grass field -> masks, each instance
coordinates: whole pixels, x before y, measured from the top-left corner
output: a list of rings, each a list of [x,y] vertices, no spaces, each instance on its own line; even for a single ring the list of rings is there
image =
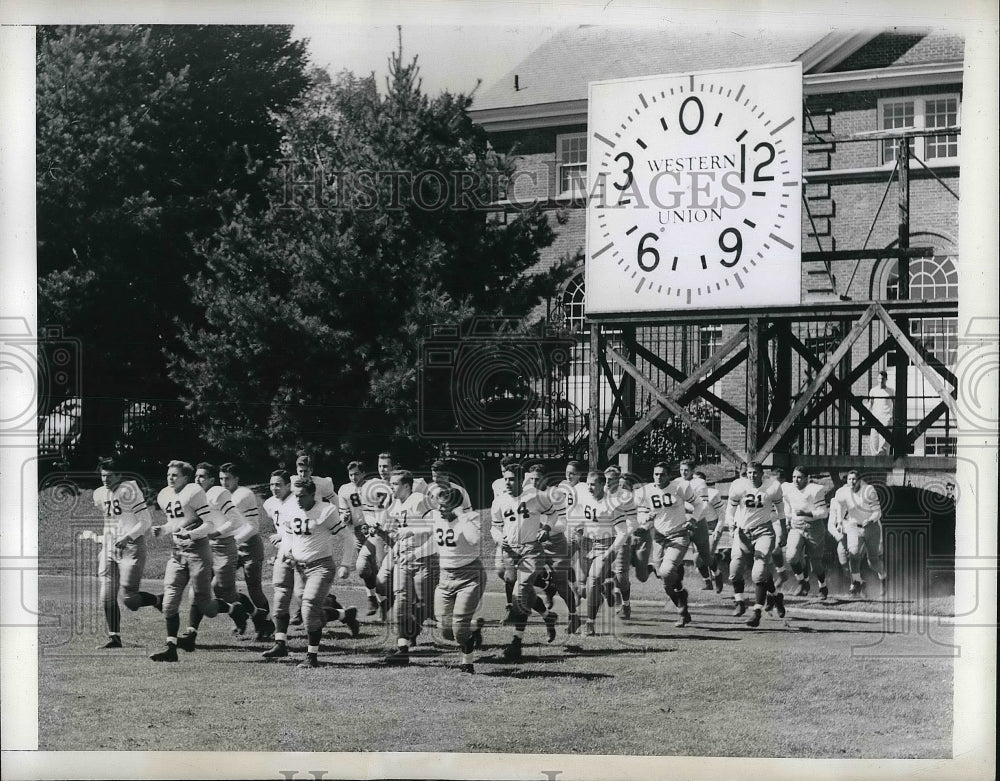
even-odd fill
[[[55,624],[39,629],[39,748],[50,750],[408,751],[868,758],[934,758],[951,756],[953,666],[946,647],[952,630],[934,625],[929,634],[918,620],[898,621],[885,614],[818,610],[816,600],[789,598],[786,619],[767,618],[753,631],[731,616],[731,596],[692,590],[693,625],[679,631],[663,605],[662,592],[652,581],[635,588],[632,620],[599,624],[597,638],[568,637],[562,628],[555,644],[547,645],[540,622],[533,621],[526,634],[524,662],[512,666],[499,657],[511,631],[498,625],[504,602],[500,582],[492,577],[483,610],[488,622],[474,677],[458,673],[455,649],[427,631],[409,669],[384,669],[378,663],[391,641],[383,624],[364,623],[359,639],[328,625],[318,670],[296,670],[305,645],[302,633],[291,635],[292,658],[268,663],[258,655],[267,645],[230,637],[228,617],[205,620],[196,653],[182,655],[179,664],[157,665],[145,657],[162,646],[163,617],[149,609],[123,615],[124,650],[95,651],[105,634],[94,579],[87,576],[89,557],[72,544],[69,531],[98,520],[82,494],[74,501],[43,500],[40,540],[49,563],[38,580],[42,622]],[[146,589],[156,591],[169,543],[153,544]],[[364,593],[354,577],[334,587],[343,603],[364,605]],[[862,605],[832,599],[840,609]]]

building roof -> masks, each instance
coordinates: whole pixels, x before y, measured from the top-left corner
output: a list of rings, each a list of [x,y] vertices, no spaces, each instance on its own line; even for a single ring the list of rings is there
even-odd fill
[[[587,99],[589,82],[662,73],[674,73],[740,67],[802,60],[806,69],[816,63],[807,61],[807,53],[855,40],[854,49],[870,40],[872,35],[819,32],[756,30],[733,31],[676,29],[677,30],[582,26],[561,30],[513,68],[501,79],[476,96],[472,108],[473,112]],[[519,88],[515,91],[515,74]]]

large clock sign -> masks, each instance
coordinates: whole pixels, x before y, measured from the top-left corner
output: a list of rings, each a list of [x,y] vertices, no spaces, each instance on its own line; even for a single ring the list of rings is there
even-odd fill
[[[591,83],[589,96],[586,297],[586,314],[630,313],[800,304],[801,281],[802,81],[801,63],[742,70],[703,72]]]

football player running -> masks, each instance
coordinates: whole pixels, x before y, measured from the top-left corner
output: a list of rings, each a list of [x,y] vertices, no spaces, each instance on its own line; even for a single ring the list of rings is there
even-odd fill
[[[508,490],[494,500],[491,509],[491,536],[502,550],[505,579],[514,584],[512,615],[514,630],[512,641],[504,650],[503,657],[509,661],[519,661],[522,656],[522,639],[531,611],[535,610],[543,614],[549,643],[555,639],[556,614],[546,610],[544,603],[535,591],[534,584],[543,566],[543,543],[551,532],[556,509],[544,493],[534,488],[522,488],[523,473],[519,464],[509,464],[503,473]]]
[[[639,553],[642,561],[637,569],[637,577],[642,583],[648,579],[649,536],[647,531],[639,529],[637,521],[637,508],[631,485],[624,480],[619,466],[611,465],[604,470],[605,482],[605,490],[612,502],[624,513],[626,524],[626,537],[612,561],[612,575],[614,583],[614,596],[618,614],[627,621],[631,616],[630,594],[631,586],[629,570],[633,564],[633,552],[642,545],[644,553]]]
[[[586,583],[587,603],[587,617],[584,629],[584,636],[595,636],[595,621],[602,602],[607,602],[610,607],[614,607],[614,581],[612,573],[613,560],[624,544],[627,536],[626,514],[624,508],[605,491],[606,480],[603,472],[591,471],[587,477],[587,491],[581,495],[569,515],[569,527],[581,533],[582,554],[589,565]]]
[[[247,596],[238,593],[236,583],[236,572],[239,556],[236,535],[249,524],[236,508],[230,493],[218,484],[219,468],[203,461],[196,467],[195,482],[205,493],[212,513],[211,520],[215,528],[209,537],[213,560],[213,590],[220,603],[220,612],[226,612],[221,605],[231,605],[229,612],[236,628],[236,634],[242,635],[245,630],[247,619],[253,612],[254,606]],[[201,619],[200,613],[192,605],[187,631],[179,641],[180,648],[185,648],[186,644],[194,644]]]
[[[651,559],[662,582],[666,594],[677,610],[679,619],[674,626],[683,627],[690,623],[692,619],[688,606],[688,591],[683,588],[684,558],[690,544],[691,523],[686,514],[685,503],[690,503],[696,512],[700,512],[702,502],[689,482],[679,477],[670,482],[668,465],[662,461],[653,466],[653,482],[646,485],[642,490],[638,505],[638,524],[651,528],[653,540]]]
[[[211,512],[207,498],[201,488],[191,482],[194,476],[194,467],[188,462],[174,460],[168,463],[167,486],[157,495],[157,503],[168,519],[164,525],[152,527],[152,535],[172,534],[173,550],[165,570],[162,608],[166,623],[167,638],[164,650],[150,655],[151,660],[159,662],[178,662],[179,631],[180,622],[179,609],[185,588],[190,583],[193,589],[192,610],[197,609],[202,616],[214,617],[221,607],[214,597],[212,589],[212,556],[208,536],[215,530],[210,520]],[[194,642],[184,644],[185,650],[194,651]]]
[[[785,513],[790,525],[786,547],[789,564],[799,584],[794,596],[806,596],[810,590],[809,568],[816,574],[821,598],[826,599],[829,593],[825,582],[826,574],[823,559],[825,547],[826,523],[829,513],[823,487],[809,481],[809,473],[804,466],[794,468],[791,482],[782,484]]]
[[[383,564],[380,576],[384,580],[391,567],[393,596],[392,615],[397,628],[397,648],[384,659],[385,665],[409,665],[409,649],[416,643],[424,618],[431,612],[434,595],[434,584],[432,580],[434,565],[431,559],[437,553],[433,538],[433,524],[429,505],[424,494],[413,491],[414,477],[408,470],[395,469],[390,477],[393,500],[387,511],[387,529],[392,546]]]
[[[713,559],[709,536],[708,520],[706,514],[710,512],[711,507],[708,501],[708,492],[709,488],[707,482],[696,474],[694,461],[688,460],[682,460],[679,464],[679,476],[690,483],[692,487],[702,502],[702,512],[693,514],[691,528],[692,543],[695,547],[697,552],[695,564],[702,578],[704,585],[703,590],[713,590],[716,586],[716,581],[721,580],[721,573],[711,570]]]
[[[78,538],[100,543],[98,575],[100,582],[100,600],[103,606],[108,630],[108,640],[100,649],[122,648],[120,629],[121,614],[118,602],[119,589],[122,593],[124,604],[131,612],[148,605],[162,609],[162,598],[139,590],[146,558],[146,534],[152,526],[152,520],[145,497],[136,482],[124,479],[120,465],[115,458],[104,458],[99,461],[98,468],[102,485],[93,494],[93,502],[102,512],[105,520],[101,537],[89,530],[81,533]]]
[[[757,461],[747,464],[747,477],[736,480],[730,488],[726,522],[734,531],[734,543],[730,572],[736,606],[734,616],[742,616],[747,609],[743,592],[746,567],[752,561],[751,574],[755,589],[755,601],[752,617],[746,622],[749,627],[758,627],[767,598],[770,558],[776,542],[776,524],[784,519],[782,486],[775,480],[764,481],[764,467]],[[774,593],[774,605],[780,617],[785,615],[782,592]]]
[[[440,579],[434,594],[435,610],[444,639],[457,642],[461,655],[460,671],[474,674],[473,651],[482,645],[482,618],[478,619],[474,630],[472,620],[481,600],[486,583],[486,574],[479,556],[481,530],[478,513],[463,509],[463,492],[455,489],[444,489],[438,492],[439,508],[431,511],[430,515],[433,525],[433,541],[437,547],[440,559]]]
[[[846,539],[851,575],[850,595],[862,596],[864,585],[861,575],[861,566],[866,558],[880,581],[880,595],[884,596],[886,592],[886,574],[882,559],[882,530],[881,526],[882,508],[875,488],[861,479],[858,469],[851,469],[847,475],[846,485],[837,490],[834,500]]]
[[[237,565],[243,569],[247,592],[253,607],[251,617],[256,633],[255,640],[262,641],[270,639],[275,626],[268,616],[270,607],[262,586],[264,558],[264,546],[260,531],[260,507],[257,496],[249,487],[240,485],[241,468],[229,461],[220,466],[219,481],[223,489],[230,492],[233,504],[247,523],[234,534],[238,554]]]

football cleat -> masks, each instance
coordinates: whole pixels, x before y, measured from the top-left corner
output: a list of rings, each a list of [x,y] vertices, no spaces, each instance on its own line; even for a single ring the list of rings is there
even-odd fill
[[[828,587],[824,584],[819,587],[819,593],[821,600],[826,600],[829,595],[829,591]]]
[[[243,635],[246,629],[249,616],[248,611],[242,603],[237,602],[230,605],[230,616],[234,623],[239,635]]]
[[[596,636],[596,633],[594,623],[592,620],[586,620],[584,627],[583,634],[588,637],[592,637]]]
[[[721,594],[722,593],[726,577],[722,571],[720,571],[714,576],[715,588],[716,592]]]
[[[861,592],[861,583],[853,580],[849,588],[848,593],[853,596],[860,596]]]
[[[365,616],[372,616],[379,612],[380,604],[379,599],[375,596],[368,596],[368,609]]]
[[[631,608],[629,604],[623,604],[620,609],[619,614],[623,620],[629,620],[631,617]]]
[[[711,591],[715,589],[715,585],[711,577],[707,578],[704,578],[704,585],[702,590],[707,591]]]
[[[554,605],[554,598],[557,593],[556,585],[550,580],[544,590],[545,602],[546,608],[550,611]]]
[[[556,638],[556,627],[557,615],[553,612],[550,611],[545,614],[543,618],[545,625],[547,636],[547,642],[552,643]]]
[[[578,614],[572,614],[568,616],[567,630],[567,634],[575,634],[579,629],[581,625],[581,620]]]
[[[262,653],[261,656],[266,659],[273,659],[287,657],[289,654],[286,643],[282,641],[276,641],[272,648]]]
[[[520,638],[514,637],[509,645],[505,647],[503,654],[503,658],[508,661],[519,661],[522,657],[522,646]]]
[[[508,604],[505,609],[505,613],[503,618],[501,621],[501,625],[504,626],[512,625],[514,623],[513,618],[513,610],[512,605]]]
[[[405,646],[399,646],[397,649],[383,659],[383,664],[390,666],[403,666],[408,665],[410,661],[408,650]]]
[[[255,641],[266,641],[270,639],[276,628],[274,623],[270,619],[266,619],[260,623],[255,636]]]
[[[122,648],[123,646],[121,639],[119,635],[109,635],[108,641],[104,644],[98,647],[101,650],[105,649],[109,649]]]
[[[783,596],[785,596],[779,592],[774,595],[774,606],[776,613],[779,618],[785,618],[786,613]]]
[[[472,646],[474,650],[480,649],[483,644],[482,630],[485,623],[484,619],[480,617],[476,620],[475,627],[471,635]]]
[[[159,593],[156,597],[156,601],[154,605],[156,610],[162,613],[163,609],[163,605],[164,595]]]
[[[682,628],[691,623],[692,619],[690,613],[686,607],[681,611],[679,620],[675,623],[675,627]]]
[[[177,647],[187,652],[193,652],[196,647],[196,643],[197,633],[193,632],[189,632],[183,635],[182,635],[177,638]]]
[[[357,618],[357,607],[350,607],[345,610],[345,614],[342,620],[345,625],[350,629],[352,637],[357,638],[360,634],[360,624]]]
[[[758,609],[754,609],[752,617],[746,621],[746,626],[753,628],[759,627],[761,618],[761,613]]]
[[[457,669],[461,672],[469,674],[474,674],[475,672],[474,665],[470,663],[465,664],[460,664]]]
[[[178,658],[176,646],[172,643],[168,643],[163,651],[152,654],[149,658],[155,662],[177,662]]]
[[[770,612],[774,609],[775,601],[775,594],[767,593],[765,599],[765,604],[764,609],[766,612]]]
[[[318,662],[318,655],[314,653],[307,653],[306,659],[301,662],[297,665],[298,669],[318,668],[320,666]]]
[[[735,604],[735,608],[734,610],[733,617],[739,617],[744,615],[746,611],[747,607],[746,602],[742,600],[738,600]]]
[[[807,580],[799,581],[798,586],[795,592],[793,592],[793,596],[805,596],[809,594],[810,588],[810,582]]]

